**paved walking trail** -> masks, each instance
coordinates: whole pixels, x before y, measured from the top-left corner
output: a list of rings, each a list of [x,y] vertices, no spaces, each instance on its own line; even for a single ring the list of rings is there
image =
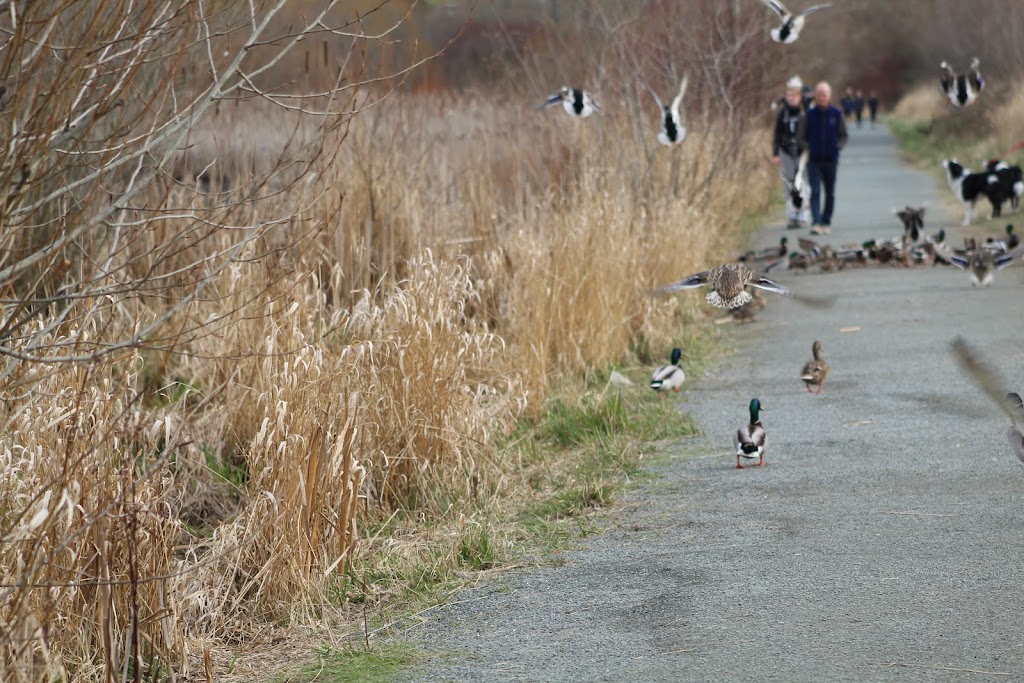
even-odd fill
[[[965,273],[948,268],[873,267],[832,274],[783,274],[779,279],[807,293],[840,295],[835,307],[822,311],[774,297],[758,323],[735,331],[737,351],[683,391],[681,408],[694,414],[705,436],[671,446],[657,481],[631,494],[612,531],[589,541],[563,567],[513,573],[466,594],[408,635],[421,638],[429,660],[402,680],[427,681],[1023,681],[1024,670],[1024,467],[1012,457],[1004,438],[1008,420],[955,368],[947,343],[961,333],[1004,368],[1007,380],[1024,390],[1020,268],[1001,271],[990,289],[972,289]],[[894,235],[901,230],[892,208],[928,201],[927,231],[946,226],[950,244],[960,244],[959,214],[942,210],[946,188],[901,162],[896,142],[883,128],[853,131],[839,170],[837,207],[832,235],[818,239],[836,244]],[[755,395],[762,400],[770,445],[767,468],[734,470],[730,435],[747,417],[746,406]],[[833,370],[822,397],[808,394],[797,377],[815,339],[821,340]],[[777,244],[780,234],[805,235],[773,224],[756,236],[759,245]],[[703,290],[678,295],[703,297]]]

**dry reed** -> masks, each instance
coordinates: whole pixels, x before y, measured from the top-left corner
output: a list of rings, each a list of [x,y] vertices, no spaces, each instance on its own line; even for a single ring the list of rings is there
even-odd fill
[[[524,412],[540,412],[555,380],[626,357],[638,346],[662,347],[684,334],[698,308],[699,295],[657,302],[644,295],[651,287],[728,259],[743,216],[764,208],[775,186],[763,132],[694,111],[690,139],[672,151],[652,144],[656,112],[633,107],[636,93],[608,93],[605,115],[575,122],[560,112],[506,106],[483,91],[463,96],[393,94],[351,120],[351,128],[314,134],[292,114],[254,117],[246,136],[198,130],[193,140],[206,140],[178,170],[195,177],[216,159],[235,188],[221,197],[155,184],[142,194],[138,207],[121,211],[75,245],[88,255],[45,272],[49,297],[28,312],[8,293],[4,319],[26,318],[5,346],[71,354],[76,362],[40,359],[8,365],[0,381],[5,408],[0,439],[0,678],[13,681],[130,679],[225,674],[228,663],[208,653],[251,640],[271,623],[310,623],[327,618],[356,555],[369,564],[422,555],[421,550],[359,542],[363,527],[404,511],[458,528],[444,540],[456,565],[460,540],[487,531],[472,513],[519,485],[520,464],[505,460],[495,443]],[[30,250],[25,232],[5,223],[4,244]],[[242,180],[269,174],[280,179],[253,187]],[[278,140],[271,152],[249,144]]]

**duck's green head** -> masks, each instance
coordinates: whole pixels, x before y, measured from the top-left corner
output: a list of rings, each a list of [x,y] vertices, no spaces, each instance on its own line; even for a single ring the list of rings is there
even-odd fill
[[[751,423],[756,423],[759,419],[759,412],[762,410],[760,400],[754,397],[750,402],[749,407]]]
[[[681,349],[677,348],[673,348],[671,355],[671,363],[674,365],[678,365],[681,359]]]
[[[1012,224],[1008,224],[1005,229],[1007,235],[1012,235],[1013,231],[1014,231],[1014,227]]]

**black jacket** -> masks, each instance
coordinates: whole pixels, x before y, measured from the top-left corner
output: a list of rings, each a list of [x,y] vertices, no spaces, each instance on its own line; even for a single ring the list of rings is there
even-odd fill
[[[779,110],[775,124],[772,147],[772,156],[779,156],[781,152],[793,157],[799,156],[803,149],[800,138],[800,131],[804,114],[800,107],[792,108],[784,104]]]

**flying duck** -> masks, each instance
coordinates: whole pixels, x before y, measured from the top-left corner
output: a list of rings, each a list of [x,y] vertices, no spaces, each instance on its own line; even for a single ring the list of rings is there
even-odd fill
[[[688,85],[688,77],[683,77],[678,93],[669,106],[665,106],[653,90],[650,91],[661,111],[661,128],[657,137],[658,141],[667,146],[672,146],[680,143],[685,139],[687,130],[682,123],[680,113],[680,106]]]
[[[1017,458],[1024,463],[1024,402],[1018,393],[1006,392],[1001,381],[991,369],[968,345],[962,338],[958,337],[951,343],[952,351],[960,365],[983,391],[1007,414],[1011,421],[1007,436],[1012,451]]]
[[[946,61],[942,62],[939,67],[945,71],[940,80],[942,91],[953,105],[957,107],[969,106],[975,102],[978,95],[985,85],[979,70],[980,62],[976,56],[972,61],[969,69],[970,73],[957,75]]]
[[[821,9],[830,7],[831,3],[814,5],[797,14],[791,13],[779,0],[762,0],[762,2],[778,15],[783,23],[778,27],[770,30],[772,40],[785,44],[790,44],[796,41],[805,24],[806,16]]]
[[[545,108],[561,103],[565,111],[572,116],[580,118],[585,118],[596,112],[601,112],[598,102],[586,90],[564,86],[559,91],[546,99],[538,108]]]
[[[953,255],[950,260],[952,264],[963,270],[968,268],[973,286],[988,286],[993,282],[995,272],[1009,265],[1017,255],[1016,253],[1007,253],[997,254],[983,248],[976,248],[965,255]]]
[[[809,305],[821,307],[832,306],[834,300],[804,295],[799,295],[773,280],[757,275],[740,263],[729,263],[690,276],[679,281],[656,289],[655,294],[670,294],[680,290],[708,286],[712,286],[712,291],[707,294],[706,301],[716,307],[732,309],[741,306],[751,300],[751,295],[746,288],[750,286],[794,298]]]

